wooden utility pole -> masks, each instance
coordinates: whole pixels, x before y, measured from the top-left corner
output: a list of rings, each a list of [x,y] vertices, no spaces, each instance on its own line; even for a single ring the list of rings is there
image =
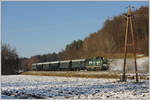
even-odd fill
[[[126,32],[125,37],[125,41],[124,56],[124,63],[123,70],[122,81],[126,81],[126,74],[125,76],[126,73],[126,69],[125,71],[126,66],[126,62],[127,52],[127,48],[128,46],[132,46],[134,58],[135,68],[136,78],[136,82],[140,81],[138,79],[137,65],[136,60],[136,51],[134,37],[133,30],[132,17],[133,17],[131,13],[131,9],[129,6],[128,10],[127,19]],[[128,40],[129,26],[130,26],[131,39],[132,43],[130,44],[128,44]]]

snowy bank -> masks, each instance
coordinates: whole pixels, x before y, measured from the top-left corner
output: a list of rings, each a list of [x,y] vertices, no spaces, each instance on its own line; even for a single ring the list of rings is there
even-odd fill
[[[143,57],[141,58],[137,58],[137,65],[139,73],[140,71],[143,72],[148,72],[149,70],[149,58],[147,57]],[[110,64],[110,70],[113,71],[122,71],[123,69],[124,59],[113,59],[111,63]],[[127,59],[126,64],[127,64],[126,67],[126,71],[130,72],[134,72],[135,70],[134,59]]]

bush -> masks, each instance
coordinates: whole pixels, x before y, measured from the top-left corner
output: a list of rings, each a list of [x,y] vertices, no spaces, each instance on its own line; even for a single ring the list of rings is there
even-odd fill
[[[19,60],[18,56],[16,52],[16,50],[14,47],[13,49],[9,46],[11,45],[4,44],[6,45],[2,45],[2,50],[1,54],[2,54],[1,58],[2,64],[1,63],[2,67],[1,66],[2,70],[2,75],[16,74],[18,70],[18,66]]]

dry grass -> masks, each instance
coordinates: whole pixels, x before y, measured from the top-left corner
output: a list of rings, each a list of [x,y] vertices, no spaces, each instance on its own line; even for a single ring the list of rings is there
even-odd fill
[[[111,74],[105,73],[99,74],[95,74],[89,73],[91,74],[85,73],[81,73],[83,74],[76,72],[39,72],[41,71],[37,72],[32,71],[28,72],[25,72],[21,74],[24,75],[32,75],[47,76],[52,76],[67,77],[73,77],[88,78],[120,78],[120,75],[115,73]]]
[[[57,72],[51,71],[47,71],[49,72],[43,71],[28,71],[30,72],[25,72],[21,74],[24,75],[31,75],[46,76],[52,76],[67,77],[72,77],[87,78],[109,78],[116,79],[120,79],[120,78],[122,74],[123,73],[117,72],[119,73],[114,72],[110,73],[112,72],[104,72],[96,73],[98,72],[93,73],[89,72],[77,72],[73,71],[75,72],[71,71],[55,71]],[[145,75],[141,76],[140,75],[140,79],[144,79],[148,80],[147,76]],[[128,74],[128,79],[134,79],[134,77],[129,75]]]

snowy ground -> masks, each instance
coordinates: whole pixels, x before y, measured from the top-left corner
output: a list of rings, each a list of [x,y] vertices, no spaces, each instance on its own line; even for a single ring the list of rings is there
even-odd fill
[[[143,57],[141,58],[137,58],[136,62],[137,60],[137,67],[139,72],[149,72],[149,57]],[[123,69],[124,59],[113,59],[110,63],[110,69],[108,70],[113,71],[122,71]],[[129,58],[128,58],[126,62],[127,66],[126,64],[126,71],[129,72],[135,72],[135,68],[134,59],[132,58],[133,59]]]
[[[128,98],[149,98],[149,80],[143,80],[142,79],[140,83],[134,83],[133,81],[129,80],[125,83],[118,82],[118,80],[116,79],[101,79],[81,78],[70,78],[64,77],[44,76],[40,76],[22,75],[10,75],[6,76],[2,76],[1,85],[2,99],[7,98],[18,98],[16,99],[26,98],[30,99],[31,98],[40,98],[59,99],[99,99],[112,98],[110,99],[117,98],[121,98],[119,99]]]

